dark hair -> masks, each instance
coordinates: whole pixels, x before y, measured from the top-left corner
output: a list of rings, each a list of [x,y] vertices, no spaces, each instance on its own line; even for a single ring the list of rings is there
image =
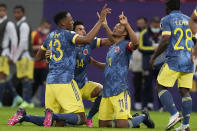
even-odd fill
[[[148,21],[146,17],[141,16],[137,18],[137,21],[141,19],[143,19],[147,24]]]
[[[0,7],[2,7],[6,9],[7,9],[7,8],[6,4],[0,4]]]
[[[41,25],[45,23],[49,24],[50,25],[51,24],[49,20],[44,18],[41,20],[40,26]]]
[[[20,5],[16,5],[14,8],[15,11],[15,9],[19,9],[24,13],[25,13],[25,9],[24,6]]]
[[[58,25],[61,20],[65,18],[66,18],[66,17],[68,13],[67,11],[62,11],[58,12],[57,14],[55,14],[53,18],[56,25]]]
[[[171,11],[175,10],[179,10],[180,8],[180,0],[166,0],[165,5],[166,3],[166,5]]]
[[[84,25],[82,21],[75,21],[73,25],[73,32],[75,30],[77,25]]]
[[[160,23],[160,19],[161,20],[159,17],[155,16],[156,17],[152,17],[150,23]]]

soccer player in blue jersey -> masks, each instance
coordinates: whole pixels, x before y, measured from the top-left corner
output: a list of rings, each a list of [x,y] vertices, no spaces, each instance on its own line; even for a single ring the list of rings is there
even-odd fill
[[[102,90],[103,86],[100,84],[92,81],[88,81],[87,72],[87,68],[88,64],[90,61],[90,55],[93,49],[98,48],[102,46],[109,45],[111,42],[107,39],[96,38],[89,44],[88,44],[80,46],[77,47],[77,57],[76,62],[75,73],[74,78],[77,83],[81,93],[82,97],[82,99],[85,99],[94,102],[94,104],[87,115],[86,124],[88,127],[92,127],[93,124],[92,121],[93,116],[98,112],[99,107],[102,95]],[[75,21],[73,31],[74,31],[78,34],[84,36],[86,35],[86,31],[84,25],[81,21]]]
[[[111,34],[111,38],[113,42],[113,44],[109,49],[106,59],[106,65],[104,64],[103,70],[105,67],[104,76],[104,81],[103,96],[100,104],[99,113],[99,127],[107,127],[126,128],[135,127],[139,125],[142,121],[147,127],[152,128],[154,128],[154,123],[150,119],[148,113],[145,113],[136,117],[132,118],[130,114],[130,109],[131,105],[130,100],[130,96],[128,90],[128,81],[127,77],[130,57],[132,53],[132,51],[138,47],[138,41],[134,31],[133,30],[129,24],[127,20],[127,17],[122,13],[119,18],[120,22],[114,28],[113,32],[109,31],[108,34]],[[132,42],[128,42],[130,38]]]
[[[166,109],[171,115],[169,122],[165,130],[169,130],[174,127],[177,123],[183,119],[183,121],[180,127],[175,130],[178,131],[190,131],[189,125],[190,115],[192,111],[192,99],[189,92],[189,89],[192,88],[193,74],[193,65],[190,59],[191,58],[192,48],[194,44],[192,40],[192,34],[191,30],[189,26],[189,17],[180,12],[180,0],[166,0],[166,13],[169,14],[161,20],[162,38],[159,45],[154,54],[150,62],[151,65],[153,65],[155,60],[162,52],[166,51],[166,58],[165,63],[161,69],[159,74],[157,78],[157,87],[156,89],[161,102]],[[174,103],[173,98],[171,94],[167,89],[167,87],[173,87],[177,79],[178,83],[179,92],[182,98],[182,112],[183,118],[178,111]]]
[[[36,56],[36,60],[40,60],[44,59],[46,50],[50,49],[52,53],[51,54],[49,64],[49,73],[47,77],[46,84],[45,105],[46,109],[45,111],[44,126],[49,127],[52,125],[54,120],[59,121],[64,121],[69,124],[75,125],[84,124],[85,122],[85,117],[84,108],[79,90],[77,84],[74,80],[74,71],[76,63],[76,54],[75,52],[76,48],[75,44],[87,44],[91,42],[94,38],[98,32],[107,14],[111,12],[111,9],[107,8],[105,5],[101,12],[101,17],[91,31],[85,36],[81,36],[70,31],[73,27],[73,22],[71,14],[65,11],[59,12],[54,16],[54,20],[58,28],[50,33],[47,37],[43,44],[41,48],[38,52]],[[19,109],[15,115],[9,120],[9,125],[14,125],[22,120],[24,112]],[[43,117],[40,117],[38,121],[43,122]]]

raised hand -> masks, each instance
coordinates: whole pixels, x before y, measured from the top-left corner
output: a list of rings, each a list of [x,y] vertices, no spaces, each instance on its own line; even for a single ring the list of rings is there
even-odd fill
[[[105,19],[103,23],[101,24],[104,25],[108,25],[106,17],[105,18]],[[100,20],[100,15],[98,11],[97,14],[97,15]]]
[[[111,9],[109,8],[107,8],[107,4],[105,4],[99,16],[100,16],[99,21],[101,21],[103,23],[105,21],[107,14],[110,14],[111,13]]]
[[[124,14],[123,11],[122,13],[119,17],[120,24],[124,25],[128,24],[128,22],[127,18]]]

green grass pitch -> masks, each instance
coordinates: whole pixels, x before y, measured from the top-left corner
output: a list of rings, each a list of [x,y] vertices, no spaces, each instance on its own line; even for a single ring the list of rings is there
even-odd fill
[[[9,118],[15,113],[17,109],[13,109],[6,107],[4,108],[0,108],[0,131],[110,131],[115,130],[120,131],[118,130],[131,131],[129,130],[138,131],[164,131],[165,127],[167,124],[170,116],[168,113],[164,112],[165,113],[155,112],[150,112],[150,114],[156,125],[156,128],[154,129],[147,129],[142,123],[140,129],[122,129],[104,128],[98,128],[98,117],[97,115],[95,116],[93,121],[94,123],[94,127],[92,128],[88,128],[84,125],[85,126],[71,127],[56,127],[46,128],[37,126],[30,123],[25,122],[21,125],[19,124],[12,127],[10,127],[7,125],[8,121]],[[191,131],[197,131],[197,113],[192,113],[191,118],[190,125]],[[36,108],[34,109],[27,109],[27,113],[35,115],[44,115],[44,109],[42,108]],[[176,127],[180,125],[180,123],[178,123]],[[133,110],[132,113],[134,113]],[[87,109],[86,112],[88,111]]]

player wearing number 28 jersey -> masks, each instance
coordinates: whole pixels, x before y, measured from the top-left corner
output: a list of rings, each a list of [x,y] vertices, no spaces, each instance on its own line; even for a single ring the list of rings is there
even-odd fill
[[[191,30],[189,26],[189,17],[180,12],[180,0],[166,0],[166,12],[168,15],[161,20],[162,37],[158,47],[155,52],[152,58],[150,64],[151,62],[152,66],[156,58],[165,50],[166,52],[166,61],[161,69],[159,74],[157,78],[157,91],[161,102],[166,109],[171,115],[169,122],[165,130],[169,130],[180,121],[183,119],[182,125],[175,131],[189,131],[189,125],[190,115],[192,111],[192,99],[189,93],[189,88],[192,88],[193,74],[193,65],[191,61],[191,55],[194,44],[192,40],[192,34]],[[167,87],[173,87],[176,81],[178,81],[179,92],[182,98],[182,112],[183,118],[178,111],[175,105],[171,93],[167,89]]]

